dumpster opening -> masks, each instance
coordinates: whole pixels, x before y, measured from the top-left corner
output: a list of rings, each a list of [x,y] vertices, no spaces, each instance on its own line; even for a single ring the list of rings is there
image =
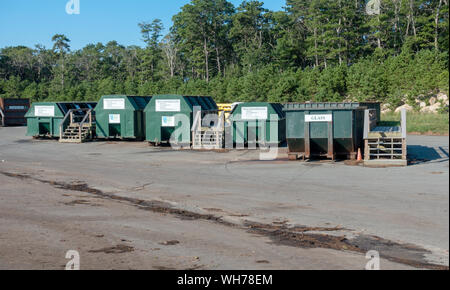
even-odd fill
[[[39,135],[50,135],[50,123],[46,122],[40,122],[39,125]]]
[[[122,135],[121,131],[121,127],[120,124],[109,124],[109,137],[111,137],[116,138],[121,136]]]

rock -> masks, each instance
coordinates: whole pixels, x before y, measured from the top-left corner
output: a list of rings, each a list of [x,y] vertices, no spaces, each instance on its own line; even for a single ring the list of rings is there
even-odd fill
[[[435,103],[435,104],[421,108],[420,112],[427,113],[437,113],[441,107],[441,104],[439,103]]]
[[[414,109],[413,107],[407,104],[405,104],[401,106],[396,108],[395,111],[395,113],[401,112],[402,109],[406,109],[407,112],[413,111]]]
[[[447,95],[443,93],[439,93],[438,95],[437,93],[437,99],[444,107],[448,107],[449,105],[449,99]]]
[[[438,93],[437,96],[437,100],[446,103],[444,102],[448,102],[449,99],[447,95],[443,93]]]
[[[422,101],[420,102],[419,103],[419,107],[422,108],[426,107],[426,103]]]
[[[390,107],[390,104],[384,103],[380,105],[382,106],[381,107],[380,109],[382,114],[391,112],[392,111]]]
[[[429,100],[429,104],[432,105],[436,104],[437,100],[437,98],[435,97],[431,97]]]

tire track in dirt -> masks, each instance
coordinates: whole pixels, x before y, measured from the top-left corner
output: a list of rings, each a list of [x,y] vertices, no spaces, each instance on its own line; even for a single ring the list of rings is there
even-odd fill
[[[246,221],[242,224],[232,223],[224,220],[222,216],[218,216],[210,214],[203,214],[177,208],[167,203],[159,201],[149,201],[116,195],[117,194],[109,193],[90,187],[87,183],[69,183],[43,179],[26,174],[0,171],[0,174],[8,177],[26,180],[31,180],[47,184],[59,189],[88,193],[103,198],[120,202],[125,202],[134,206],[142,210],[146,210],[158,213],[169,214],[184,220],[205,220],[231,227],[238,228],[256,234],[267,237],[275,244],[303,248],[322,248],[361,253],[365,253],[370,250],[376,250],[380,253],[380,257],[390,261],[420,268],[440,270],[449,270],[449,266],[438,265],[427,262],[424,258],[425,254],[430,254],[430,251],[411,244],[398,243],[375,236],[369,235],[360,235],[355,238],[348,239],[344,236],[340,235],[325,234],[324,232],[330,232],[347,230],[343,228],[309,227],[305,226],[295,226],[291,227],[284,225],[265,224]]]

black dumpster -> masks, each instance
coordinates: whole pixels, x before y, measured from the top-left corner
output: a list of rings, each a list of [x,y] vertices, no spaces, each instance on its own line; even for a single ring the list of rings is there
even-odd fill
[[[8,98],[0,98],[0,126],[26,126],[27,122],[25,116],[26,112],[29,110],[30,104],[30,100],[25,98],[26,99]]]

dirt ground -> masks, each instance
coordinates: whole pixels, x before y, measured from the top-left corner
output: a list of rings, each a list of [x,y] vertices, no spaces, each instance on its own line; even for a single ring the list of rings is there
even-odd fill
[[[220,152],[173,151],[168,148],[149,147],[145,142],[94,142],[82,144],[63,144],[49,140],[34,140],[25,136],[25,128],[0,128],[0,269],[64,269],[67,262],[66,251],[73,250],[80,252],[80,269],[363,269],[368,261],[364,255],[370,250],[377,250],[381,256],[381,269],[448,269],[449,229],[448,137],[430,136],[410,136],[408,140],[411,165],[405,168],[369,168],[347,165],[343,162],[288,162],[283,148],[277,161],[259,161],[257,150],[236,150]]]

